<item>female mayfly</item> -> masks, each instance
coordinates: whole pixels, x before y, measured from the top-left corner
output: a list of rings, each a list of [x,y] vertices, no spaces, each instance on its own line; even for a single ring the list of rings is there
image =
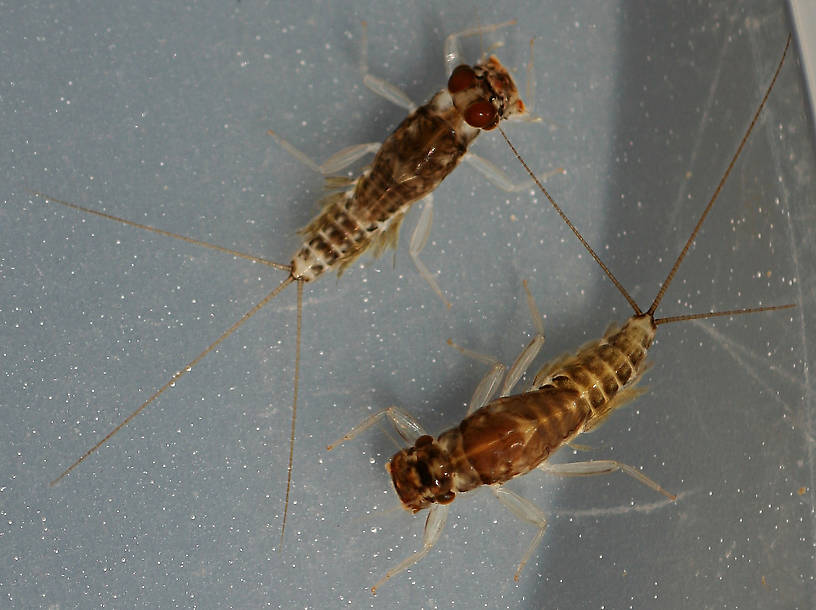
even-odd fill
[[[410,253],[418,269],[439,296],[444,298],[433,277],[418,258],[429,234],[432,214],[431,193],[460,162],[466,161],[499,186],[508,190],[518,190],[530,183],[514,184],[500,169],[466,150],[481,131],[494,129],[503,120],[532,120],[508,71],[494,55],[485,56],[473,66],[461,64],[460,38],[489,32],[515,23],[511,21],[467,30],[447,36],[444,47],[445,66],[452,70],[446,88],[435,94],[427,104],[417,107],[395,87],[367,72],[365,29],[361,66],[364,84],[371,90],[407,108],[411,113],[382,144],[362,144],[344,149],[319,166],[274,134],[284,148],[325,175],[328,194],[324,199],[322,212],[300,231],[304,240],[289,264],[283,264],[227,249],[36,193],[44,199],[70,208],[265,264],[287,272],[288,276],[205,349],[182,368],[119,424],[59,475],[51,484],[57,483],[106,442],[244,323],[292,283],[297,284],[297,329],[293,400],[286,495],[281,533],[281,539],[285,531],[292,471],[299,375],[303,285],[331,271],[341,273],[363,253],[372,248],[375,255],[387,248],[396,246],[399,226],[413,203],[424,198],[425,205],[410,242]],[[373,163],[353,180],[330,176],[369,153],[376,153]]]
[[[618,408],[643,393],[636,385],[647,367],[647,355],[659,325],[680,321],[784,309],[794,305],[763,307],[655,318],[656,310],[723,187],[755,125],[782,68],[790,42],[790,37],[768,88],[724,174],[650,307],[644,312],[595,253],[519,155],[505,135],[506,142],[555,209],[632,307],[634,315],[621,326],[611,325],[601,338],[584,345],[576,353],[564,355],[543,366],[536,374],[530,388],[521,394],[509,394],[543,344],[543,322],[528,290],[528,302],[538,334],[519,356],[508,372],[499,398],[491,401],[505,368],[497,362],[476,389],[464,421],[433,439],[412,416],[392,406],[369,417],[328,448],[351,439],[387,415],[402,438],[413,445],[395,453],[386,467],[403,507],[413,513],[429,508],[422,549],[392,568],[372,587],[372,591],[425,556],[439,539],[445,525],[448,509],[457,494],[488,484],[500,502],[515,515],[539,528],[514,573],[516,580],[542,538],[547,525],[546,514],[528,500],[502,486],[505,482],[536,469],[562,476],[590,476],[622,471],[673,501],[676,497],[635,468],[617,461],[603,460],[548,465],[547,459],[561,447],[572,442],[578,435],[595,429]],[[492,363],[491,358],[463,350],[467,354]]]

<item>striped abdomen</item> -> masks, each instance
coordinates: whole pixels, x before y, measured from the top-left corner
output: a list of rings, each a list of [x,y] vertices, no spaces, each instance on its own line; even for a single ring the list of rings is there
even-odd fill
[[[457,478],[455,486],[458,491],[465,491],[481,484],[501,483],[535,468],[561,446],[579,434],[595,427],[624,402],[627,395],[620,392],[636,381],[641,372],[656,329],[650,316],[644,315],[631,318],[620,330],[609,331],[603,338],[584,347],[574,356],[558,360],[552,370],[544,369],[537,377],[537,389],[521,394],[499,398],[464,419],[459,426],[440,435],[439,444],[447,449]]]
[[[326,197],[324,210],[302,232],[305,241],[292,261],[292,275],[297,279],[310,281],[327,271],[336,269],[341,272],[372,245],[376,256],[385,248],[396,246],[399,226],[410,205],[430,193],[458,164],[478,131],[466,125],[453,106],[448,91],[441,91],[430,102],[410,114],[385,141],[376,155],[371,168],[358,179],[353,191],[333,194]]]

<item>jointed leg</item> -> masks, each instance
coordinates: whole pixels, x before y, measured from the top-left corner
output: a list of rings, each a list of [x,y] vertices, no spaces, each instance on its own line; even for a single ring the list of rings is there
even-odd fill
[[[462,353],[462,354],[485,364],[491,365],[491,369],[481,380],[477,386],[473,394],[467,411],[466,416],[471,414],[489,402],[496,392],[506,369],[505,365],[492,357],[460,346],[449,339],[448,344]]]
[[[545,341],[543,320],[528,287],[526,279],[523,284],[526,293],[527,303],[536,333],[528,345],[519,355],[511,366],[508,372],[502,389],[501,396],[506,396],[510,393],[529,366],[538,354]]]
[[[595,460],[591,461],[577,462],[559,464],[550,464],[545,462],[537,467],[542,471],[560,476],[589,476],[610,474],[619,471],[623,472],[673,501],[678,497],[667,491],[654,481],[633,467],[613,460]]]
[[[267,133],[273,137],[280,146],[295,158],[315,171],[325,176],[329,176],[342,170],[367,154],[374,154],[379,150],[381,143],[376,142],[354,145],[343,149],[334,154],[322,164],[317,163],[271,129]]]
[[[492,490],[499,501],[515,515],[519,518],[532,524],[538,527],[538,530],[519,564],[514,576],[514,580],[518,581],[521,572],[529,560],[543,536],[547,526],[547,521],[543,512],[530,501],[502,486],[492,486]]]
[[[424,530],[423,541],[423,548],[419,551],[408,557],[395,567],[388,571],[371,589],[372,593],[376,595],[376,590],[389,579],[413,565],[425,556],[438,541],[444,528],[446,522],[449,505],[433,504],[429,510]]]
[[[527,296],[527,300],[534,326],[537,332],[529,344],[518,356],[508,372],[502,389],[501,396],[508,395],[540,350],[544,342],[544,330],[543,321],[525,280],[524,285]],[[464,355],[491,366],[490,371],[483,377],[473,394],[467,412],[468,416],[489,402],[494,395],[504,373],[506,367],[495,358],[460,346],[449,339],[448,343]]]
[[[399,88],[378,77],[373,76],[368,72],[367,59],[367,24],[364,20],[362,23],[362,36],[360,68],[363,78],[363,84],[374,93],[411,112],[417,108],[416,104]]]
[[[426,433],[418,421],[406,412],[395,406],[391,406],[370,416],[347,433],[342,437],[328,446],[327,449],[331,450],[340,444],[352,439],[362,432],[370,428],[386,415],[389,418],[400,436],[408,443],[413,444],[417,438],[426,434]]]
[[[519,182],[515,182],[509,175],[496,165],[484,158],[472,152],[467,152],[463,157],[463,161],[467,163],[481,174],[496,187],[507,192],[518,192],[526,190],[532,187],[533,183],[532,179],[525,179]],[[564,173],[564,169],[559,167],[543,174],[540,178],[545,181],[554,175]]]
[[[461,50],[459,46],[459,39],[471,36],[491,32],[509,26],[516,24],[516,19],[496,24],[490,24],[469,29],[459,32],[451,34],[446,37],[444,48],[444,57],[446,74],[451,74],[454,68],[463,63]]]
[[[433,213],[433,197],[429,193],[424,199],[420,217],[410,239],[409,246],[409,253],[418,271],[449,309],[452,304],[446,299],[434,277],[420,259],[419,255],[426,244],[429,237],[432,223]]]

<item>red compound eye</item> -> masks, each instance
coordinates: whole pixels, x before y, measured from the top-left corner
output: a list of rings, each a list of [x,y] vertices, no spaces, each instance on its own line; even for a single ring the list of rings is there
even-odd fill
[[[492,129],[498,122],[498,114],[496,108],[489,102],[485,100],[478,100],[470,105],[465,111],[464,116],[466,122],[473,127],[484,129]]]
[[[448,88],[451,93],[456,93],[464,90],[474,85],[476,78],[475,72],[468,65],[460,65],[453,70],[448,82]]]
[[[421,435],[415,442],[415,448],[419,448],[423,446],[429,445],[433,443],[433,438],[429,435]]]

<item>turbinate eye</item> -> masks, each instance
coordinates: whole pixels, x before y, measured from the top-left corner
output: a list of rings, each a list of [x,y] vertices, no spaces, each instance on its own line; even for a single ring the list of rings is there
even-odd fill
[[[476,81],[476,75],[470,66],[464,65],[460,65],[455,68],[450,77],[448,83],[448,88],[451,93],[456,93],[464,90],[474,85]]]
[[[429,435],[421,435],[415,442],[415,447],[420,448],[424,446],[429,445],[433,443],[433,438]]]
[[[492,129],[498,122],[498,113],[495,107],[489,101],[483,100],[478,100],[469,105],[463,114],[466,122],[473,127],[481,129]]]

